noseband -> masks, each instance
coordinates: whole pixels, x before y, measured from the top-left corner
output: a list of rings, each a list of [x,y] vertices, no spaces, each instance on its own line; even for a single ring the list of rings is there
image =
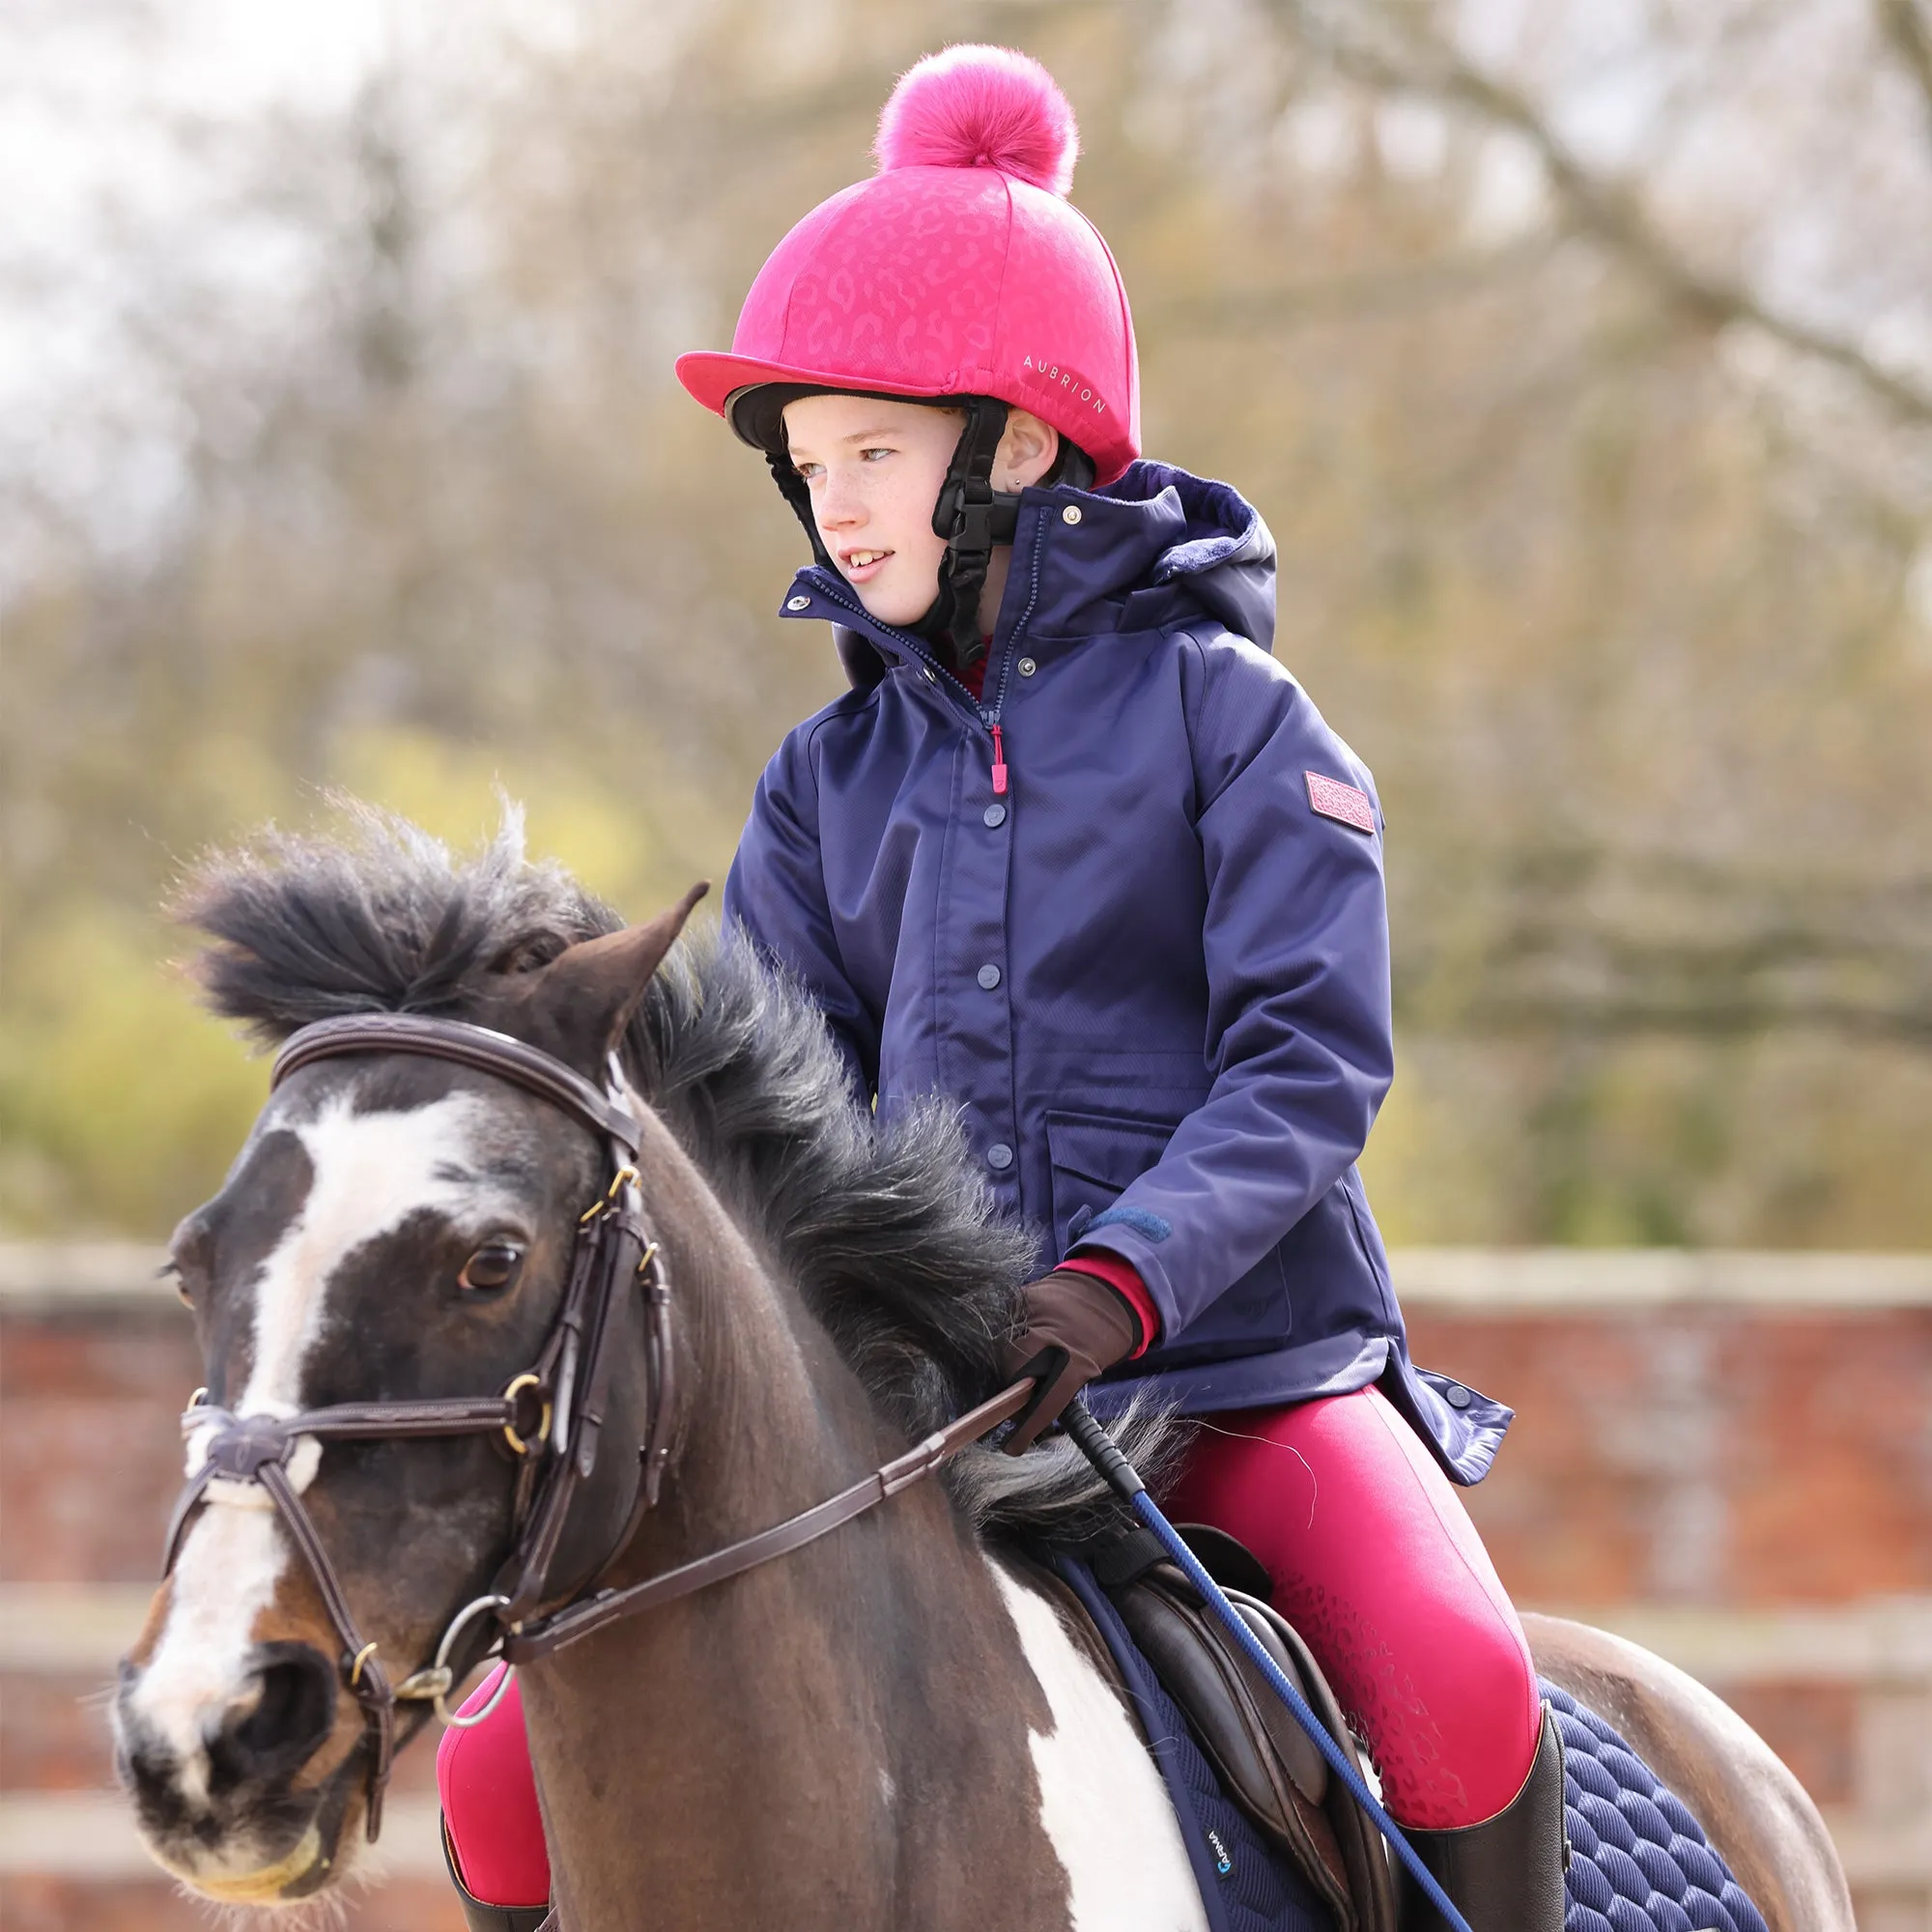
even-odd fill
[[[609,1166],[601,1198],[580,1218],[560,1313],[535,1361],[494,1396],[345,1403],[285,1415],[235,1415],[197,1397],[183,1417],[184,1435],[203,1437],[203,1460],[178,1499],[168,1533],[163,1574],[172,1572],[189,1518],[216,1480],[264,1490],[315,1582],[341,1645],[340,1676],[364,1712],[368,1748],[366,1833],[376,1839],[395,1747],[396,1702],[428,1701],[445,1722],[479,1722],[452,1715],[445,1697],[491,1647],[495,1628],[512,1663],[542,1657],[615,1620],[681,1597],[803,1546],[923,1478],[1025,1406],[1033,1383],[1016,1384],[833,1497],[771,1528],[626,1590],[595,1588],[658,1500],[668,1457],[674,1395],[670,1292],[660,1251],[643,1225],[636,1159],[641,1136],[613,1054],[607,1092],[530,1044],[468,1022],[375,1012],[318,1022],[292,1035],[273,1062],[270,1091],[298,1069],[331,1057],[401,1053],[442,1060],[497,1077],[553,1104],[604,1142]],[[334,1567],[287,1469],[300,1443],[493,1435],[500,1431],[517,1460],[510,1551],[491,1592],[459,1609],[444,1631],[433,1662],[393,1685],[357,1625]],[[585,1587],[597,1592],[535,1618],[578,1488],[594,1473],[610,1391],[615,1309],[634,1282],[644,1299],[647,1382],[637,1491],[623,1531]]]

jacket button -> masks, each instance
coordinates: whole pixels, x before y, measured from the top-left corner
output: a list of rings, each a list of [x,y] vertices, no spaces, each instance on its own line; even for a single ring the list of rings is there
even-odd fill
[[[1081,522],[1083,513],[1078,505],[1068,504],[1063,508],[1062,515],[1064,523],[1069,526],[1078,526]]]
[[[1471,1391],[1459,1384],[1451,1384],[1442,1391],[1444,1398],[1451,1406],[1459,1410],[1464,1410],[1470,1406],[1473,1399]]]
[[[1017,663],[1017,671],[1023,677],[1030,677],[1034,675],[1037,668],[1037,661],[1030,657],[1021,657]]]
[[[1008,814],[1006,806],[997,802],[987,806],[982,814],[983,823],[990,828],[997,828],[1005,824]]]
[[[786,600],[786,609],[793,611],[804,611],[810,607],[810,600],[809,596],[803,595],[796,595]]]
[[[1002,977],[1001,969],[994,963],[986,963],[979,969],[977,977],[979,985],[983,989],[992,990],[1000,984]]]
[[[996,1171],[1003,1172],[1011,1165],[1014,1157],[1012,1148],[1003,1143],[996,1143],[987,1150],[986,1156],[987,1165]]]

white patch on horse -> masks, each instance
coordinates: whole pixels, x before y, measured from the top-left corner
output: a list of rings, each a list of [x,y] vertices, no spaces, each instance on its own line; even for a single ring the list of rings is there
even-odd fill
[[[1068,1877],[1071,1932],[1207,1932],[1206,1914],[1177,1819],[1161,1776],[1112,1688],[1070,1637],[1050,1602],[1020,1585],[989,1558],[990,1566],[1054,1719],[1051,1733],[1033,1732],[1030,1745],[1039,1785],[1041,1824]]]
[[[178,1785],[183,1798],[198,1808],[207,1803],[209,1763],[204,1747],[232,1702],[243,1691],[241,1664],[247,1655],[254,1621],[272,1600],[281,1565],[280,1536],[272,1520],[250,1511],[206,1510],[185,1540],[171,1578],[168,1621],[160,1641],[128,1704],[143,1732],[169,1745],[179,1766]]]
[[[328,1290],[339,1267],[354,1252],[426,1209],[470,1220],[488,1211],[490,1195],[471,1176],[472,1131],[486,1117],[482,1100],[458,1093],[415,1110],[356,1113],[347,1093],[334,1095],[311,1121],[273,1122],[300,1139],[312,1166],[312,1181],[302,1206],[258,1271],[254,1287],[254,1356],[247,1385],[233,1406],[235,1414],[293,1414],[302,1408],[305,1365],[324,1330]],[[137,1722],[177,1755],[183,1794],[197,1804],[206,1798],[206,1744],[217,1733],[230,1708],[252,1692],[248,1669],[255,1621],[272,1601],[289,1553],[286,1538],[259,1486],[215,1480],[206,1492],[208,1502],[185,1537],[172,1578],[166,1627],[127,1706]],[[311,1436],[298,1443],[288,1472],[298,1492],[314,1479],[322,1446]],[[192,1432],[185,1461],[190,1478],[205,1460],[213,1425]]]

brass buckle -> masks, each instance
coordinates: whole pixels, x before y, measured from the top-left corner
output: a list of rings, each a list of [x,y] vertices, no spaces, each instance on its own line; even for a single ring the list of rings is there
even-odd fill
[[[548,1440],[554,1418],[553,1404],[547,1400],[543,1405],[539,1428],[535,1436],[527,1439],[519,1435],[511,1422],[503,1425],[503,1434],[512,1451],[519,1456],[527,1455],[531,1442],[542,1443]],[[517,1394],[526,1387],[541,1387],[541,1378],[533,1372],[525,1372],[512,1378],[503,1391],[501,1400],[512,1403]]]
[[[639,1177],[635,1167],[627,1165],[618,1169],[611,1181],[605,1197],[580,1216],[580,1225],[586,1225],[615,1207],[619,1195],[626,1187],[637,1183]]]

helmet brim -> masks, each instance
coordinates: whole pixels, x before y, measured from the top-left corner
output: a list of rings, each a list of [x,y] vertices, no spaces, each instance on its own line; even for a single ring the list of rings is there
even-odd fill
[[[954,402],[952,394],[937,394],[927,386],[866,379],[856,383],[851,372],[830,372],[718,352],[692,352],[678,356],[674,370],[682,385],[701,406],[728,421],[743,440],[757,447],[768,447],[764,438],[752,431],[752,415],[738,406],[739,400],[753,390],[775,385],[789,389],[886,395],[929,402]]]

